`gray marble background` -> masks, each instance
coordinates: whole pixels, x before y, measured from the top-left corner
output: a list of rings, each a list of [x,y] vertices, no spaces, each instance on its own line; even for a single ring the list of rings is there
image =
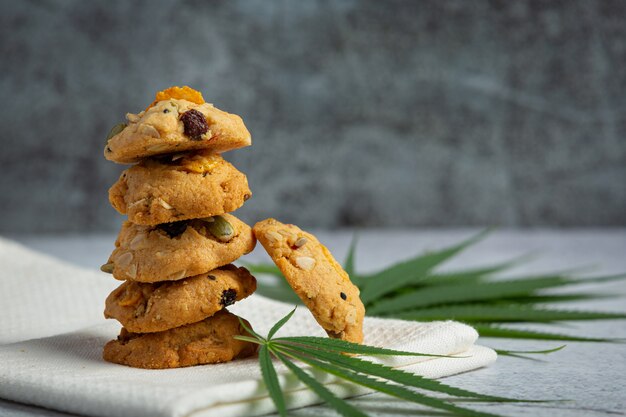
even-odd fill
[[[123,168],[104,160],[101,153],[107,130],[127,113],[142,110],[153,98],[155,90],[185,83],[203,91],[206,98],[221,108],[242,115],[253,135],[254,147],[228,153],[226,157],[248,175],[255,196],[237,213],[250,222],[269,216],[311,227],[444,226],[501,225],[513,227],[540,226],[626,226],[626,2],[622,1],[250,1],[0,1],[0,95],[2,99],[0,149],[0,233],[114,231],[123,219],[108,205],[107,190]]]

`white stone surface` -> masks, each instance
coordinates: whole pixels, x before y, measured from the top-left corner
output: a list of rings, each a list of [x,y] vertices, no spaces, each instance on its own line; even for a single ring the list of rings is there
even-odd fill
[[[555,403],[469,405],[477,409],[497,414],[515,416],[603,416],[626,415],[626,344],[568,342],[565,349],[536,361],[502,357],[491,367],[467,374],[446,378],[446,383],[485,393],[519,398],[569,400]],[[533,261],[516,268],[511,275],[587,267],[594,267],[588,272],[605,274],[626,272],[626,229],[606,230],[574,230],[498,231],[448,264],[445,268],[476,266],[508,259],[526,253],[537,254]],[[446,231],[424,230],[403,231],[373,230],[359,232],[360,240],[357,252],[357,266],[360,271],[370,271],[427,249],[436,248],[459,241],[476,231],[468,229]],[[68,236],[12,236],[28,246],[84,266],[96,267],[105,261],[112,247],[114,235]],[[349,400],[371,416],[440,415],[414,405],[379,395],[369,395]],[[567,333],[620,338],[626,338],[626,321],[613,320],[549,325],[550,330]],[[571,303],[567,306],[602,310],[625,311],[626,280],[598,286],[588,285],[586,289],[619,296],[601,301]],[[63,417],[68,415],[0,401],[0,417]],[[482,339],[481,344],[502,349],[543,349],[563,344],[559,342],[540,342],[497,339]],[[342,260],[353,232],[342,231],[333,233],[321,232],[317,235]],[[326,407],[316,406],[296,411],[293,415],[302,416],[336,415]],[[247,260],[263,260],[263,252],[258,248]]]

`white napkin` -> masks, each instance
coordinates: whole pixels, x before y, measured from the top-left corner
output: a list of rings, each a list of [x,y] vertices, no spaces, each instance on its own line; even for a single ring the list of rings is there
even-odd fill
[[[72,266],[0,238],[0,260],[4,274],[0,280],[0,398],[90,416],[109,416],[113,415],[163,417],[219,417],[259,415],[275,411],[262,381],[256,359],[237,360],[230,363],[169,370],[142,370],[108,363],[100,359],[103,345],[118,334],[120,326],[116,321],[105,321],[102,315],[104,299],[118,283],[106,274]],[[367,318],[365,322],[365,344],[436,354],[459,354],[465,358],[447,358],[401,357],[384,360],[389,364],[433,379],[475,369],[492,363],[496,357],[495,351],[474,344],[478,334],[471,327],[455,322],[420,323]],[[263,335],[280,318],[291,310],[293,306],[255,295],[229,308],[233,312],[248,319],[256,330]],[[293,408],[319,403],[319,399],[282,368],[278,366],[281,382],[287,393],[288,407]],[[279,335],[325,335],[308,311],[301,306]],[[368,392],[319,373],[317,379],[338,395],[345,397]]]

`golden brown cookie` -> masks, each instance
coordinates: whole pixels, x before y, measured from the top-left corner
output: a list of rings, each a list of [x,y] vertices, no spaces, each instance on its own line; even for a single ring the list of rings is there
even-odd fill
[[[102,266],[103,271],[112,273],[116,279],[144,282],[154,282],[180,279],[204,273],[230,263],[254,249],[256,241],[249,226],[230,214],[223,214],[212,218],[188,220],[151,226],[138,225],[125,221],[115,243],[116,247],[106,264]]]
[[[251,136],[240,117],[223,111],[204,101],[199,93],[186,87],[192,93],[188,95],[182,94],[157,94],[157,102],[138,114],[127,114],[127,124],[114,127],[104,149],[104,155],[107,160],[119,163],[134,163],[148,156],[206,149],[216,152],[222,152],[251,145]],[[192,94],[197,93],[198,99]]]
[[[361,343],[363,339],[362,327],[365,310],[359,296],[359,289],[351,283],[348,275],[336,261],[326,247],[319,242],[316,237],[293,225],[283,224],[274,219],[267,219],[256,224],[253,228],[254,234],[284,275],[287,281],[311,312],[317,321],[326,331],[330,337]]]
[[[127,214],[130,221],[137,224],[150,225],[202,217],[208,217],[230,212],[239,208],[251,195],[246,176],[219,155],[203,151],[199,153],[169,155],[164,157],[147,159],[123,172],[118,181],[109,189],[109,199],[114,208],[122,214]]]
[[[152,284],[126,281],[109,295],[105,304],[104,317],[117,319],[128,332],[145,333],[162,331],[203,320],[235,302],[247,297],[256,290],[256,280],[247,269],[230,264],[210,272],[176,281],[166,281]]]
[[[152,284],[132,281],[127,281],[115,289],[107,298],[104,311],[104,317],[116,319],[130,332],[141,333],[159,332],[203,320],[230,305],[249,296],[256,290],[256,280],[246,268],[227,265],[207,273],[175,281],[164,281]]]
[[[225,362],[238,358],[249,357],[255,353],[257,345],[253,343],[234,339],[235,335],[249,335],[240,324],[237,316],[223,309],[211,317],[199,322],[156,333],[132,333],[123,328],[116,340],[109,341],[104,347],[103,358],[107,361],[133,367],[155,369],[174,368],[205,364]],[[251,325],[244,320],[247,326]]]

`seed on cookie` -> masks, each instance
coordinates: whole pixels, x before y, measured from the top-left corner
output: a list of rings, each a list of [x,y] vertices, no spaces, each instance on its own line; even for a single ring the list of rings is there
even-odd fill
[[[340,292],[340,297],[344,300],[348,299],[347,298],[347,295],[343,292]]]
[[[234,236],[234,229],[230,223],[220,216],[213,216],[211,222],[207,219],[205,220],[207,229],[214,237],[223,242],[227,242],[231,240]]]
[[[313,269],[315,265],[316,262],[314,258],[303,256],[302,256],[295,259],[295,262],[298,267],[304,270],[309,271]]]
[[[122,131],[127,127],[127,123],[119,123],[112,127],[106,139],[107,141],[113,137],[114,136],[118,134]],[[107,149],[110,153],[111,149],[107,147]]]
[[[113,273],[114,265],[114,263],[110,262],[101,266],[100,269],[103,272],[111,274]]]
[[[301,238],[297,239],[294,245],[298,248],[303,246],[307,243],[307,239],[304,237],[299,237]]]
[[[121,255],[117,257],[116,262],[117,266],[124,268],[128,266],[132,260],[133,258],[133,254],[129,252],[126,252]]]

